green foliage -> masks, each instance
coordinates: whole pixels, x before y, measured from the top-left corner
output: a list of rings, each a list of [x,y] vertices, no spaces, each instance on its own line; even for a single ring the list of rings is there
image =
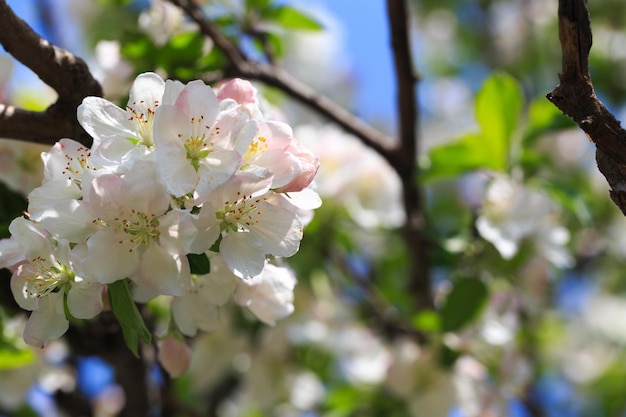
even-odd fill
[[[509,168],[511,145],[518,123],[523,103],[523,99],[519,85],[515,79],[508,75],[496,72],[485,80],[475,99],[475,116],[480,128],[479,132],[466,134],[457,140],[432,149],[428,156],[428,161],[422,174],[425,181],[446,178],[453,178],[476,169],[490,169],[496,171],[505,171]]]
[[[205,253],[201,254],[187,254],[187,258],[189,262],[192,274],[201,275],[210,273],[211,268],[210,261],[207,255]]]
[[[316,20],[299,10],[290,6],[280,5],[275,5],[275,6],[262,9],[260,15],[263,20],[277,24],[283,28],[293,30],[309,30],[318,31],[323,29],[323,26]]]
[[[487,300],[488,294],[488,290],[486,285],[481,280],[473,278],[463,278],[454,283],[453,289],[449,293],[441,310],[441,330],[444,332],[451,332],[459,330],[477,318],[481,312]]]
[[[151,342],[151,334],[145,325],[142,317],[132,297],[129,280],[120,280],[108,285],[108,292],[111,308],[121,327],[126,344],[136,357],[139,357],[138,349],[140,340],[147,344]]]

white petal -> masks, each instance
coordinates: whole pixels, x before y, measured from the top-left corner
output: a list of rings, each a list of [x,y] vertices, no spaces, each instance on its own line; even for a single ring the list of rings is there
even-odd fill
[[[172,253],[160,246],[156,245],[151,245],[142,255],[139,272],[133,279],[161,294],[179,296],[186,294],[190,288],[189,265],[186,257],[177,253]]]
[[[41,298],[38,309],[32,313],[24,329],[24,339],[26,343],[32,346],[41,348],[45,347],[50,340],[58,338],[64,334],[69,327],[69,323],[64,314],[63,303],[63,295],[62,291],[57,293],[53,293]]]
[[[249,233],[229,232],[222,240],[220,246],[220,255],[230,270],[238,277],[244,279],[249,279],[261,273],[265,262],[265,248]]]
[[[80,282],[74,282],[68,292],[67,299],[68,308],[72,316],[73,316],[79,319],[88,319],[92,318],[101,312],[103,308],[103,299],[102,297],[103,285],[98,283]]]
[[[258,217],[259,223],[251,227],[251,232],[260,243],[265,250],[265,253],[277,256],[292,256],[298,251],[300,242],[303,235],[303,226],[299,218],[290,210],[267,203],[263,203],[258,206],[258,210],[263,214]]]
[[[108,139],[125,140],[128,138],[138,138],[134,130],[132,123],[128,120],[128,113],[116,105],[102,98],[96,97],[86,97],[77,110],[77,117],[80,124],[94,139],[92,151],[96,151],[101,142]]]
[[[139,265],[139,255],[133,243],[124,240],[127,236],[122,232],[117,233],[107,229],[95,233],[87,242],[87,250],[88,256],[80,262],[80,266],[89,281],[99,282],[103,284],[108,284],[131,276],[137,269]]]

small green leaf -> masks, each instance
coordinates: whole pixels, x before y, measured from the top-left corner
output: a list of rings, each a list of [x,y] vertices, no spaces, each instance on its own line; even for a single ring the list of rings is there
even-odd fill
[[[422,179],[427,180],[439,179],[447,177],[451,178],[478,169],[488,169],[498,171],[505,171],[509,164],[509,154],[511,141],[520,116],[523,100],[520,87],[516,80],[507,74],[496,73],[485,80],[476,97],[475,104],[475,116],[480,127],[480,132],[466,134],[457,140],[432,149],[423,165]]]
[[[122,329],[124,338],[128,348],[132,351],[135,356],[139,358],[138,348],[140,340],[149,345],[151,339],[151,333],[146,327],[142,317],[132,297],[129,282],[126,278],[125,280],[120,280],[108,285],[108,292],[111,308]]]
[[[192,274],[201,275],[210,273],[210,261],[208,257],[205,253],[200,254],[187,254],[187,256],[190,266]]]
[[[296,9],[288,6],[284,5],[273,7],[262,10],[261,17],[263,20],[277,23],[283,27],[288,29],[301,30],[307,30],[318,31],[324,29],[323,25],[311,17]]]
[[[508,146],[519,121],[523,103],[523,98],[519,84],[512,76],[502,73],[495,73],[486,79],[483,84],[476,97],[475,108],[475,116],[482,132],[482,136],[487,140],[493,143],[501,144],[501,146]]]
[[[468,134],[455,141],[430,150],[428,163],[423,166],[422,178],[426,181],[435,179],[448,178],[452,178],[470,171],[480,169],[490,169],[498,171],[506,170],[506,153],[507,149],[498,143],[491,141],[479,134]]]
[[[485,284],[478,279],[463,278],[454,284],[452,291],[449,294],[441,311],[441,328],[443,332],[450,332],[458,330],[472,321],[479,315],[486,302],[488,294],[488,290]]]
[[[441,321],[438,313],[434,311],[430,310],[425,310],[420,312],[413,317],[412,322],[413,326],[418,330],[429,332],[434,332],[439,330],[441,325]]]

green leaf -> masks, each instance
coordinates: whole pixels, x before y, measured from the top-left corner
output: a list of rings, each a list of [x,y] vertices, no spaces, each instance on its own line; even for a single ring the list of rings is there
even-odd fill
[[[486,79],[483,84],[476,97],[475,108],[475,116],[482,132],[482,136],[489,142],[505,147],[509,145],[514,132],[517,126],[522,108],[523,102],[523,98],[519,84],[514,78],[509,75],[502,73],[495,73]]]
[[[444,332],[452,332],[460,329],[475,319],[480,313],[487,300],[488,290],[485,284],[478,279],[464,278],[455,283],[453,289],[449,294],[441,311],[441,330]]]
[[[412,319],[412,323],[415,328],[422,331],[429,332],[434,332],[439,330],[441,326],[441,321],[439,315],[435,311],[429,310],[424,310],[415,315]]]
[[[501,171],[505,170],[507,165],[506,156],[508,148],[497,142],[490,141],[479,134],[467,134],[458,140],[432,149],[429,155],[429,161],[423,165],[422,179],[426,181],[430,180],[446,178],[452,178],[470,171],[478,169],[491,169],[497,171]]]
[[[267,8],[271,5],[272,1],[273,0],[246,0],[245,4],[245,8],[246,10],[255,9],[260,9],[262,10]]]
[[[509,153],[511,141],[519,120],[523,99],[519,85],[516,80],[506,74],[496,73],[485,80],[476,97],[475,104],[475,115],[481,132],[467,134],[454,141],[442,145],[431,150],[426,161],[422,163],[422,179],[427,180],[446,178],[453,178],[473,170],[482,169],[488,169],[496,171],[505,171],[509,163]]]
[[[29,365],[35,361],[36,357],[34,351],[28,348],[22,349],[3,341],[2,345],[0,347],[0,371],[14,369]]]
[[[300,11],[292,7],[283,5],[264,9],[261,13],[261,18],[266,21],[274,22],[287,29],[302,30],[307,30],[318,31],[324,29],[323,25],[316,20]]]
[[[108,285],[108,292],[111,308],[122,329],[124,338],[128,348],[132,351],[135,356],[139,358],[138,348],[140,339],[148,345],[151,341],[151,333],[146,327],[142,317],[132,297],[129,282],[126,278],[125,280],[120,280]]]
[[[187,256],[190,266],[192,274],[201,275],[210,273],[210,261],[207,255],[204,253],[202,254],[187,254]]]

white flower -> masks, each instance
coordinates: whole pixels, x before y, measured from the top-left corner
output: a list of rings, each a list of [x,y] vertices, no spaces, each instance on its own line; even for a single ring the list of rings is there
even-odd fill
[[[291,314],[294,310],[293,302],[294,298],[294,291],[296,280],[291,270],[285,267],[280,267],[267,263],[261,274],[248,280],[237,280],[237,288],[234,299],[239,304],[246,307],[263,322],[272,326],[276,324],[276,321],[284,318]]]
[[[496,176],[486,189],[482,208],[476,222],[476,227],[482,237],[492,243],[505,259],[511,259],[518,251],[520,245],[524,239],[532,239],[538,250],[538,254],[559,267],[565,267],[571,265],[572,259],[565,246],[569,240],[569,233],[565,228],[558,224],[558,214],[556,205],[547,195],[540,191],[529,188],[520,183],[503,176]]]
[[[178,329],[186,336],[195,336],[198,329],[205,331],[212,331],[218,326],[218,307],[224,305],[230,298],[235,288],[237,278],[232,274],[216,254],[211,257],[211,273],[204,275],[192,276],[191,286],[187,294],[182,296],[173,298],[171,304],[172,317]]]
[[[199,231],[198,237],[192,248],[196,253],[203,253],[222,235],[219,252],[231,271],[240,278],[250,278],[260,274],[264,267],[266,255],[291,257],[298,251],[303,231],[303,222],[294,211],[289,209],[294,207],[283,203],[282,197],[269,190],[273,176],[260,172],[266,176],[258,176],[248,172],[236,174],[228,181],[215,189],[210,198],[202,207],[197,223]]]
[[[78,108],[77,118],[80,124],[94,139],[92,149],[94,158],[103,166],[118,167],[124,160],[131,159],[128,154],[132,152],[143,152],[135,146],[140,144],[147,148],[154,146],[153,131],[153,126],[156,109],[162,102],[165,83],[159,75],[154,73],[143,73],[136,78],[131,88],[128,103],[125,110],[105,99],[97,97],[86,97]]]
[[[363,228],[370,229],[379,227],[392,228],[401,226],[406,219],[402,203],[402,188],[400,178],[391,166],[375,152],[364,145],[355,137],[347,134],[332,126],[319,126],[308,125],[295,128],[295,137],[300,141],[315,155],[319,157],[319,170],[315,178],[318,192],[323,199],[328,199],[345,207],[352,219]]]
[[[196,192],[196,197],[208,195],[214,188],[228,179],[241,165],[241,155],[221,140],[220,131],[223,127],[218,122],[220,107],[216,96],[212,89],[201,81],[191,81],[178,92],[173,103],[160,106],[155,122],[155,130],[156,158],[159,164],[159,174],[169,193],[177,197]],[[171,84],[167,84],[166,95],[175,95],[168,91]]]
[[[81,264],[92,279],[98,282],[108,284],[127,277],[162,294],[183,295],[189,287],[189,265],[185,255],[190,225],[187,214],[176,210],[169,210],[170,197],[159,183],[155,181],[156,174],[155,167],[148,161],[134,163],[133,169],[122,177],[116,174],[103,174],[94,178],[84,198],[92,217],[92,223],[97,225],[98,229],[81,248],[85,256]]]
[[[47,230],[58,238],[64,238],[74,242],[82,242],[95,230],[85,206],[81,201],[83,192],[82,187],[82,181],[84,173],[96,170],[97,166],[91,162],[91,151],[83,145],[70,139],[62,139],[54,145],[50,151],[42,154],[42,159],[44,163],[44,177],[42,185],[32,191],[29,195],[29,215],[31,219],[42,223]]]
[[[33,311],[26,326],[24,333],[24,340],[32,346],[41,347],[45,346],[49,340],[60,337],[67,330],[69,323],[65,315],[64,298],[67,297],[67,307],[72,316],[82,319],[92,318],[102,310],[102,285],[84,280],[77,272],[71,259],[73,256],[68,242],[55,240],[39,225],[23,218],[17,218],[9,225],[12,237],[22,249],[25,261],[16,268],[11,279],[11,289],[16,302],[24,309]]]

